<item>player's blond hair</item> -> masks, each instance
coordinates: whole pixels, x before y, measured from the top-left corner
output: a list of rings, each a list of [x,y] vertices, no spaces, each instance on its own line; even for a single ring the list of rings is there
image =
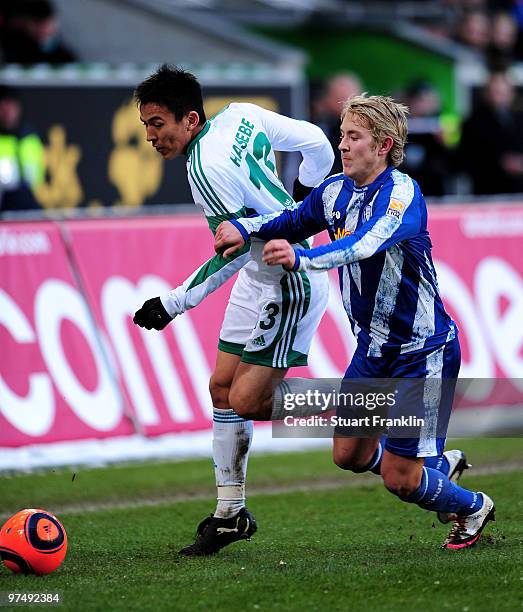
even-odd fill
[[[408,107],[387,96],[368,96],[364,94],[351,97],[344,104],[341,115],[342,122],[347,113],[355,115],[364,126],[369,129],[376,144],[381,143],[387,137],[392,137],[393,145],[389,153],[390,162],[395,168],[400,165],[404,157],[404,149],[407,139],[408,129],[407,118],[409,111]]]

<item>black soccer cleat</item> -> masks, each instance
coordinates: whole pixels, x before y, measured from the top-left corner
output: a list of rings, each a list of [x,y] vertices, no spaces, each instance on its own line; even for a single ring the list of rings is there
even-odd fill
[[[198,526],[194,543],[183,548],[178,553],[187,556],[202,556],[215,554],[221,549],[230,544],[236,541],[243,540],[248,540],[257,531],[257,525],[253,516],[246,508],[242,508],[237,515],[227,519],[217,518],[212,514],[204,519]]]

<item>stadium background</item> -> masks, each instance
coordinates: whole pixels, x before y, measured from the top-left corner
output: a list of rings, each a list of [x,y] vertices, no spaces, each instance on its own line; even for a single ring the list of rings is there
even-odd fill
[[[145,141],[132,96],[133,87],[162,60],[177,62],[194,71],[202,81],[208,117],[234,99],[248,100],[295,118],[310,118],[317,82],[347,70],[358,74],[370,92],[395,94],[414,79],[430,82],[441,95],[440,124],[452,138],[488,75],[488,64],[467,46],[434,35],[434,24],[448,18],[446,3],[371,3],[366,10],[357,3],[308,7],[295,3],[259,3],[244,11],[241,3],[194,4],[181,2],[55,2],[64,38],[83,63],[28,66],[5,64],[0,80],[20,91],[25,120],[42,138],[45,148],[45,180],[34,190],[40,210],[4,212],[0,238],[2,321],[0,336],[3,352],[0,383],[0,467],[8,468],[156,455],[207,453],[210,409],[206,381],[213,366],[220,320],[229,287],[224,287],[196,309],[177,319],[165,334],[149,334],[132,326],[131,315],[144,298],[175,286],[211,254],[211,236],[193,210],[182,158],[166,164]],[[454,193],[432,201],[430,224],[444,296],[460,327],[464,358],[462,378],[513,378],[516,391],[522,391],[517,379],[522,377],[523,264],[519,253],[523,228],[523,199],[516,194],[473,198],[464,184]],[[330,307],[313,345],[310,367],[294,374],[319,377],[340,376],[354,350],[333,276]],[[482,424],[474,430],[498,432],[507,428],[501,417],[484,416],[493,384],[481,387]],[[280,171],[286,184],[291,185],[299,159],[280,155]],[[260,426],[260,449],[277,449],[266,426]],[[516,83],[521,75],[521,63],[509,67]],[[519,422],[520,408],[512,405],[511,423]],[[319,442],[287,440],[290,448]]]
[[[65,512],[81,537],[82,527],[74,517],[82,504],[155,497],[191,494],[191,484],[177,479],[195,463],[135,464],[152,481],[148,488],[133,481],[126,492],[92,494],[105,478],[113,485],[126,474],[94,469],[94,476],[87,467],[141,460],[210,457],[212,408],[206,387],[216,354],[216,340],[230,285],[224,286],[195,309],[181,316],[161,335],[133,327],[131,316],[144,299],[176,286],[212,253],[212,236],[192,206],[183,160],[164,163],[146,143],[132,98],[133,87],[163,60],[182,65],[197,74],[204,88],[206,111],[210,116],[231,100],[246,100],[297,118],[310,118],[313,97],[321,81],[343,71],[357,72],[370,93],[394,94],[415,79],[429,80],[441,96],[440,126],[451,147],[459,140],[459,128],[488,77],[488,66],[479,53],[437,31],[464,2],[428,2],[261,1],[251,3],[211,0],[55,0],[63,40],[73,48],[80,61],[65,66],[5,64],[0,71],[0,82],[19,90],[26,120],[40,135],[45,147],[45,179],[35,191],[39,209],[0,213],[0,488],[4,492],[3,516],[24,506],[49,504]],[[460,326],[463,355],[462,377],[481,379],[453,420],[453,435],[517,437],[523,428],[523,257],[523,194],[472,196],[467,178],[459,177],[450,194],[429,199],[431,236],[444,300]],[[309,450],[293,459],[283,454],[281,460],[314,490],[318,478],[333,479],[326,465],[328,440],[272,439],[270,425],[257,424],[253,448],[254,484],[268,485],[260,475],[266,467],[276,485],[289,483],[274,468],[279,456],[256,464],[257,454]],[[291,374],[333,378],[343,373],[354,347],[333,274],[330,304],[314,342],[309,365]],[[511,464],[521,484],[521,444],[505,439],[490,447],[475,440],[480,458]],[[57,465],[69,473],[85,470],[85,496],[19,473],[36,469],[50,477]],[[283,156],[278,161],[286,185],[292,184],[298,160]],[[200,481],[197,493],[212,498],[213,478],[206,462]],[[523,64],[513,61],[509,72],[519,88],[523,87]],[[103,606],[94,596],[91,608]],[[310,462],[309,470],[300,471],[303,462]]]

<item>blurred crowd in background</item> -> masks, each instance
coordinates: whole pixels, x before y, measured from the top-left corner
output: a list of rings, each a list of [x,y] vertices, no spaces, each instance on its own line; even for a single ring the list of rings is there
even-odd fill
[[[441,4],[447,8],[446,19],[428,27],[432,34],[459,43],[477,55],[490,73],[486,84],[474,99],[468,115],[462,117],[458,138],[446,133],[442,115],[440,94],[432,83],[421,78],[410,83],[404,89],[389,93],[410,107],[409,135],[405,159],[401,168],[419,182],[425,195],[439,197],[465,190],[475,195],[523,193],[523,90],[519,93],[510,71],[519,62],[523,62],[523,0],[442,0]],[[339,118],[340,100],[368,90],[365,86],[365,75],[347,73],[333,76],[325,82],[313,98],[311,117],[322,127],[335,149],[339,141]],[[332,172],[341,172],[341,160],[337,157]],[[465,188],[457,186],[460,181],[465,183]]]
[[[441,0],[440,4],[445,8],[445,19],[424,25],[433,35],[457,43],[477,56],[488,72],[486,83],[473,99],[468,115],[461,117],[457,135],[447,135],[442,117],[440,94],[435,85],[422,76],[390,94],[410,107],[409,139],[402,168],[420,183],[423,192],[428,196],[442,196],[466,192],[477,195],[505,193],[523,193],[523,98],[511,75],[514,67],[523,61],[523,0]],[[0,211],[33,209],[39,207],[32,193],[45,175],[44,147],[40,138],[24,121],[22,105],[16,89],[0,85],[0,181],[2,188]],[[28,65],[43,63],[57,65],[83,61],[64,41],[65,33],[61,31],[59,16],[50,0],[0,0],[0,63]],[[367,90],[363,73],[348,72],[329,76],[321,83],[312,83],[310,119],[322,127],[337,153],[341,105],[349,97]],[[338,154],[332,172],[341,172],[341,163]]]
[[[490,68],[494,70],[502,70],[508,68],[512,63],[523,60],[523,2],[519,0],[447,0],[442,2],[448,9],[448,17],[445,22],[438,24],[433,24],[430,28],[433,33],[463,45],[480,55]]]
[[[457,42],[481,56],[491,69],[500,70],[508,68],[512,63],[523,60],[523,0],[439,0],[436,4],[440,4],[445,10],[437,19],[423,25],[434,35]],[[71,48],[63,42],[60,29],[60,18],[51,0],[0,0],[0,62],[28,65],[37,63],[63,64],[82,60]],[[425,0],[418,0],[421,6]],[[434,5],[434,0],[427,0]]]
[[[473,104],[470,114],[461,123],[461,136],[455,143],[446,138],[441,116],[440,98],[438,92],[429,81],[419,80],[410,83],[405,89],[391,93],[410,108],[408,143],[406,147],[405,160],[400,168],[419,182],[425,195],[439,197],[454,193],[458,190],[456,183],[460,180],[468,180],[467,189],[475,195],[523,193],[523,109],[520,98],[516,99],[515,86],[507,71],[496,71],[490,73],[486,84]],[[342,101],[365,90],[362,80],[354,73],[338,74],[328,80],[313,102],[312,117],[327,135],[336,152],[340,138],[339,120]],[[331,173],[342,172],[341,160],[338,154]]]
[[[60,24],[59,17],[52,3],[48,0],[0,0],[0,62],[6,64],[13,63],[28,65],[39,63],[62,64],[74,62],[79,59],[75,54],[61,39]]]

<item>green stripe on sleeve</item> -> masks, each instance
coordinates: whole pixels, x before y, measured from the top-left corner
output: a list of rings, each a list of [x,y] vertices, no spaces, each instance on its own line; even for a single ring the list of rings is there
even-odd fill
[[[189,173],[197,187],[205,202],[213,214],[216,215],[220,214],[220,212],[213,203],[209,196],[196,171],[196,161],[193,156],[189,169]]]
[[[200,267],[196,275],[192,278],[190,283],[186,290],[186,292],[211,279],[213,276],[218,275],[225,266],[244,254],[249,252],[250,248],[250,243],[246,243],[242,248],[235,252],[231,257],[224,258],[219,253],[213,257]]]
[[[206,177],[202,166],[200,152],[200,143],[198,143],[195,148],[195,152],[200,175],[204,182],[207,187],[209,193],[209,197],[213,200],[219,213],[226,214],[228,212],[227,208],[220,199]]]

